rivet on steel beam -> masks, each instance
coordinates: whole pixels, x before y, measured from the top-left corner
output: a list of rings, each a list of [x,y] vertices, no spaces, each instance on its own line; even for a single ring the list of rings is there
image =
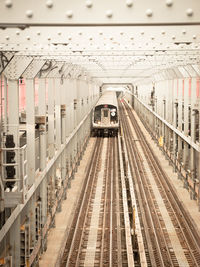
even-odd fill
[[[7,0],[5,1],[5,5],[7,8],[11,8],[13,4],[12,0]]]
[[[46,1],[46,5],[48,8],[52,8],[53,6],[53,1],[52,0],[48,0]]]
[[[86,3],[86,7],[91,8],[93,4],[91,0],[87,0]]]
[[[187,16],[193,16],[193,10],[190,8],[189,7],[186,11]]]
[[[28,18],[32,18],[33,16],[33,11],[32,10],[28,10],[26,11],[26,15]]]
[[[68,10],[66,13],[66,15],[68,18],[72,18],[73,16],[73,11],[72,10]]]
[[[133,3],[133,1],[131,0],[126,0],[126,3],[127,7],[132,7]]]
[[[111,10],[107,10],[106,12],[106,16],[109,18],[111,18],[113,15],[113,11]]]
[[[169,7],[173,5],[173,0],[166,0],[166,5]]]
[[[149,17],[151,17],[153,15],[153,11],[151,9],[147,9],[146,11],[146,15]]]

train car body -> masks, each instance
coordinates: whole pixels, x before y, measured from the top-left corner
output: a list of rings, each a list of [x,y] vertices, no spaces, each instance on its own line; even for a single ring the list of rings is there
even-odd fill
[[[115,91],[105,91],[95,106],[94,111],[93,109],[92,126],[92,131],[94,135],[102,136],[106,135],[110,136],[114,136],[117,135],[119,126],[118,109],[118,105],[116,93]]]

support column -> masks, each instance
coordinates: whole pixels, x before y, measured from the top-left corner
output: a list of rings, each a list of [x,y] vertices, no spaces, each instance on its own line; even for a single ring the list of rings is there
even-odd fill
[[[56,144],[56,149],[59,150],[61,145],[61,108],[60,104],[61,100],[61,90],[60,81],[59,79],[55,79],[55,89],[56,87],[55,94],[55,116],[56,130],[56,134],[55,138]]]
[[[12,227],[9,233],[10,239],[10,248],[11,250],[10,255],[12,255],[12,259],[13,265],[11,266],[20,266],[20,233],[20,214],[16,219],[12,226]]]
[[[188,80],[185,80],[184,96],[184,135],[187,136],[188,136],[189,124],[189,105],[191,105],[191,96],[189,95]],[[187,162],[189,159],[190,155],[190,151],[186,142],[184,142],[183,160],[185,166],[188,168],[187,163]]]
[[[45,79],[39,79],[39,83],[38,98],[38,115],[40,116],[44,116],[44,120],[45,120],[44,124],[40,124],[39,128],[40,138],[40,170],[43,171],[46,166],[46,159],[47,155],[46,150],[46,83]]]
[[[10,134],[13,134],[14,138],[15,146],[18,147],[19,145],[19,104],[19,87],[18,80],[8,80],[8,123],[9,125],[8,130]]]
[[[54,155],[55,148],[54,147],[54,80],[53,78],[49,78],[48,81],[48,142],[49,158],[51,159]]]
[[[26,121],[27,141],[27,166],[28,182],[29,188],[34,183],[35,175],[35,96],[34,79],[26,79]]]

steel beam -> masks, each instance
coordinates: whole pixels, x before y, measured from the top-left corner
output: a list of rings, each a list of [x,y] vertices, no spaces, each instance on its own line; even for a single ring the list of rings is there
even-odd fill
[[[21,0],[19,4],[15,5],[10,1],[1,1],[0,6],[1,13],[0,22],[1,28],[17,26],[24,29],[28,26],[38,26],[42,25],[55,26],[67,26],[72,25],[76,26],[117,25],[119,26],[124,25],[169,25],[200,24],[200,5],[198,1],[194,0],[190,0],[189,5],[187,0],[176,0],[176,4],[171,1],[162,1],[158,2],[154,0],[147,1],[143,0],[139,1],[120,1],[110,0],[109,3],[106,1],[87,1],[77,0],[72,2],[61,0],[58,2],[48,1],[41,3],[41,0]]]
[[[49,158],[52,158],[54,154],[55,149],[54,144],[54,101],[55,95],[54,80],[53,78],[49,78],[48,81],[48,144]]]
[[[34,79],[26,79],[25,84],[26,82],[26,123],[27,143],[27,164],[28,184],[29,188],[31,187],[34,182],[35,178],[35,90]]]

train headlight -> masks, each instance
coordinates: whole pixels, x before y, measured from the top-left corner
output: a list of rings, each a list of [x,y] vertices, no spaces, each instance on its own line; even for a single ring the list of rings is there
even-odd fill
[[[99,126],[100,125],[100,121],[98,121]]]
[[[113,123],[115,122],[111,121],[111,125],[115,124]]]
[[[115,112],[113,110],[111,113],[111,116],[115,117],[113,116],[115,116]]]

